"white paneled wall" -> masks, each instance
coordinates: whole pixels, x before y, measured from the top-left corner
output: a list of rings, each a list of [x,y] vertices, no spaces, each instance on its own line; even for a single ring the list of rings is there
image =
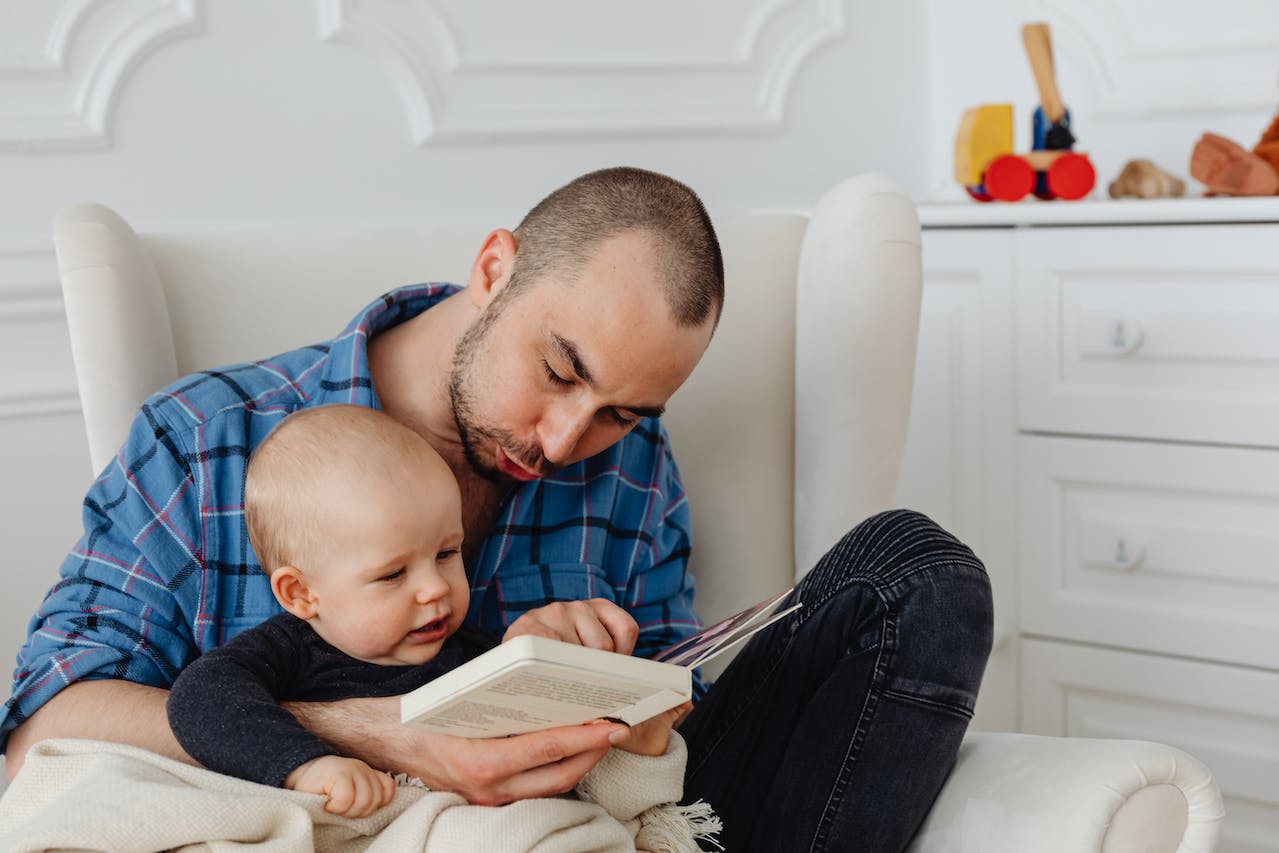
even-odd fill
[[[678,0],[642,3],[583,3],[578,0],[549,0],[533,4],[506,4],[502,9],[505,26],[493,27],[493,5],[461,0],[408,4],[386,0],[320,0],[321,34],[328,41],[350,44],[371,55],[394,86],[408,117],[414,142],[563,138],[585,134],[624,136],[640,133],[679,133],[697,129],[725,132],[781,127],[793,77],[816,47],[839,38],[845,30],[842,0],[800,0],[796,2],[741,2],[737,0],[704,0],[694,5]]]

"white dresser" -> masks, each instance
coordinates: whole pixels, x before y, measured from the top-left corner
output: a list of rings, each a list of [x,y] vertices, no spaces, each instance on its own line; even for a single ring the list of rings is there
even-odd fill
[[[1148,739],[1176,745],[1205,761],[1215,772],[1228,804],[1222,851],[1279,851],[1279,200],[1200,200],[924,206],[925,289],[916,395],[900,502],[926,510],[970,543],[990,567],[996,598],[997,639],[974,726],[1059,735]]]

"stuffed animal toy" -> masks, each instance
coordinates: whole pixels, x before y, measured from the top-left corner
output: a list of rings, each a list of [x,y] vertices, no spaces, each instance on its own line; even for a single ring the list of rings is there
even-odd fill
[[[1277,115],[1263,133],[1258,143],[1253,149],[1253,153],[1267,162],[1279,173],[1279,115]]]
[[[1231,140],[1213,133],[1204,133],[1193,149],[1190,164],[1190,175],[1205,185],[1209,194],[1241,196],[1264,196],[1279,193],[1279,118],[1275,119],[1264,134],[1255,149],[1250,152]]]
[[[1165,197],[1179,197],[1185,194],[1185,182],[1162,169],[1148,159],[1134,159],[1126,163],[1115,181],[1111,182],[1108,188],[1109,197],[1116,199],[1130,197],[1146,199]]]

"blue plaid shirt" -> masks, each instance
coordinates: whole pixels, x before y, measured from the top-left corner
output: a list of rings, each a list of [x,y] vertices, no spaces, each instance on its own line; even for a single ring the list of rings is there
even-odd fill
[[[29,638],[20,651],[0,735],[1,747],[12,730],[67,684],[83,679],[121,679],[166,688],[195,657],[281,611],[249,543],[243,515],[244,469],[249,452],[289,413],[308,406],[348,403],[381,408],[370,378],[366,347],[369,337],[418,314],[457,291],[456,285],[432,284],[400,288],[371,303],[336,339],[261,361],[206,371],[180,380],[145,401],[119,454],[89,489],[83,508],[84,534],[61,566],[60,576],[29,623]],[[656,419],[645,419],[607,451],[545,478],[512,488],[468,573],[472,589],[467,621],[499,634],[522,613],[553,601],[603,597],[624,606],[640,625],[636,654],[649,656],[702,626],[693,609],[693,581],[685,570],[691,542],[689,508],[664,429]]]

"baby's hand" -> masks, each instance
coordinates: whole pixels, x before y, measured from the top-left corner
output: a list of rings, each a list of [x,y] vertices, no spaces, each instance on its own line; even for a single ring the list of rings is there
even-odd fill
[[[390,802],[395,793],[396,783],[390,775],[374,769],[361,760],[334,755],[327,755],[309,761],[295,768],[284,780],[284,788],[328,796],[324,811],[350,818],[364,817]]]
[[[692,707],[691,701],[683,704],[631,727],[627,737],[616,748],[636,754],[651,756],[665,755],[671,730]]]

